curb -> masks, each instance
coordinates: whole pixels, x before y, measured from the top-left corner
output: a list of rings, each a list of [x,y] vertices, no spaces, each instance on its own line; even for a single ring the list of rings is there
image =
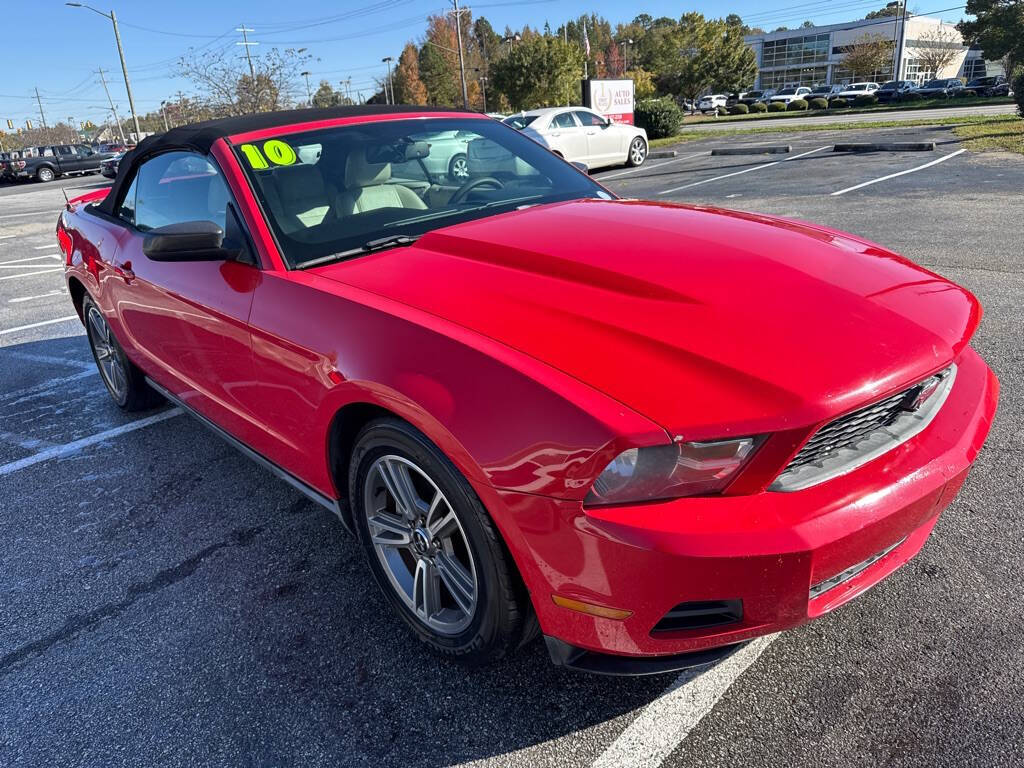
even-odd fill
[[[835,144],[833,151],[838,152],[868,152],[891,151],[934,151],[935,147],[935,142],[891,142],[887,143],[857,143]]]
[[[711,156],[726,155],[768,154],[777,154],[788,153],[792,150],[790,145],[765,145],[763,146],[748,146],[717,148],[711,151]]]
[[[656,159],[674,157],[679,153],[675,150],[658,150],[654,151],[650,151],[647,158]]]

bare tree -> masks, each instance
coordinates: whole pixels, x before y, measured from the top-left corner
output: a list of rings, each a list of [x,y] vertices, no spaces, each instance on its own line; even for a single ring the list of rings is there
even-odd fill
[[[891,66],[893,55],[892,40],[879,34],[865,33],[857,38],[849,45],[845,47],[842,59],[842,65],[852,73],[854,77],[873,77],[875,73]]]
[[[299,74],[311,57],[293,49],[273,50],[253,60],[253,72],[242,59],[236,59],[231,49],[186,55],[178,62],[178,74],[192,81],[199,91],[198,100],[206,112],[219,116],[244,114],[277,110],[292,106],[300,95]]]
[[[914,45],[914,56],[920,60],[922,69],[934,73],[935,78],[940,76],[940,72],[954,62],[964,49],[963,43],[960,34],[941,26],[936,26],[920,35]]]
[[[41,146],[51,144],[72,144],[81,142],[81,137],[78,131],[72,126],[64,122],[60,122],[46,128],[35,126],[31,129],[25,128],[20,129],[13,133],[0,134],[0,138],[6,150],[17,149],[34,146]]]

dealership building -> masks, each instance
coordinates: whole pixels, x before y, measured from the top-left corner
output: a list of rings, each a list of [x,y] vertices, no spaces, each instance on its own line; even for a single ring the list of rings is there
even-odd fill
[[[981,49],[966,47],[956,27],[939,19],[922,16],[910,16],[904,21],[895,17],[857,21],[825,26],[808,27],[747,36],[744,41],[755,51],[759,70],[755,89],[779,88],[789,85],[812,86],[824,84],[846,84],[856,80],[883,82],[894,79],[904,79],[922,82],[935,77],[960,77],[968,79],[1003,74],[1002,66],[997,62],[988,62],[983,58]],[[894,54],[889,64],[873,73],[854,73],[843,66],[843,56],[847,49],[865,35],[878,36],[892,42],[901,53],[897,71],[893,71]],[[951,63],[939,72],[928,71],[917,52],[923,47],[933,48],[938,45],[956,48],[956,54]]]

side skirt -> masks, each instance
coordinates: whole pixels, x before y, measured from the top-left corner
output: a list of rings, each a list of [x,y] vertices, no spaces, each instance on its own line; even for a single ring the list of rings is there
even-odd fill
[[[334,513],[338,518],[347,532],[354,535],[341,501],[332,499],[313,488],[286,470],[249,447],[184,402],[147,376],[146,382],[169,401],[175,404],[248,458],[266,469],[312,500]]]

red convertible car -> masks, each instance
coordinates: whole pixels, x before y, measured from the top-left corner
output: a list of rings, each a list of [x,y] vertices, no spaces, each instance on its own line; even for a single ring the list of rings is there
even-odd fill
[[[109,394],[127,411],[173,401],[306,495],[334,511],[365,549],[370,571],[397,615],[432,649],[470,663],[492,661],[542,633],[554,662],[576,669],[616,674],[646,674],[711,663],[756,636],[800,625],[862,593],[916,554],[962,483],[988,432],[997,405],[998,381],[969,343],[982,314],[971,293],[877,245],[823,227],[750,213],[622,199],[513,129],[478,114],[397,106],[282,112],[206,122],[147,139],[123,159],[113,187],[70,202],[57,223],[69,288]],[[466,138],[466,175],[432,172],[430,137],[455,131]]]

